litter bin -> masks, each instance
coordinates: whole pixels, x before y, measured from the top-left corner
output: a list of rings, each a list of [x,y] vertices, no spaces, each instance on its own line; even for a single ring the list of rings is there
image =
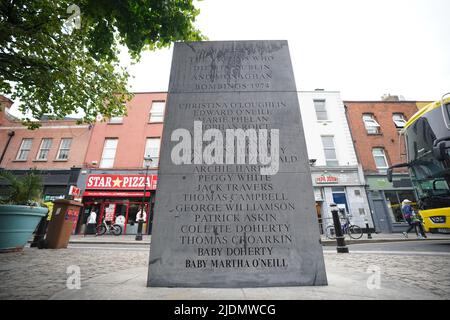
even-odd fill
[[[49,223],[48,228],[46,239],[46,247],[52,249],[67,248],[71,234],[73,230],[73,225],[77,223],[78,217],[82,204],[79,202],[71,200],[60,199],[54,201],[54,205],[53,210],[52,217]]]

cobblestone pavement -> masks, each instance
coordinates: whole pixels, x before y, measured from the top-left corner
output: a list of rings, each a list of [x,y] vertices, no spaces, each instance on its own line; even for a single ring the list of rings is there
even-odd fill
[[[89,279],[125,269],[147,266],[148,258],[148,251],[127,249],[118,250],[83,248],[75,248],[59,250],[42,250],[26,248],[23,252],[0,254],[0,299],[48,299],[54,294],[66,288],[67,268],[72,265],[80,266],[82,282]],[[360,253],[340,255],[334,253],[324,252],[327,270],[334,268],[348,270],[349,273],[354,272],[364,273],[371,266],[379,267],[381,271],[381,283],[384,279],[400,281],[411,286],[411,290],[418,287],[444,299],[450,299],[450,255],[407,255]]]
[[[381,282],[385,279],[399,281],[411,286],[413,291],[417,287],[423,289],[444,299],[450,299],[450,255],[405,255],[361,253],[351,253],[347,255],[337,254],[325,253],[325,260],[327,269],[336,267],[348,269],[350,273],[354,270],[365,272],[370,267],[379,267],[381,272]]]
[[[0,254],[0,299],[47,299],[57,292],[66,288],[66,282],[68,277],[67,270],[69,266],[76,265],[80,267],[81,273],[81,283],[86,280],[128,268],[144,266],[148,265],[148,250],[144,250],[138,251],[134,250],[120,250],[74,249],[44,250],[25,248],[23,252]]]

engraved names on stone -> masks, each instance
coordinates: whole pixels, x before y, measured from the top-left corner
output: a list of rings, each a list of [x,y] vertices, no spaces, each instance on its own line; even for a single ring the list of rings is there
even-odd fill
[[[247,42],[217,42],[179,43],[175,46],[162,146],[152,243],[149,266],[149,285],[162,286],[208,286],[217,287],[295,285],[318,285],[327,284],[314,209],[314,200],[305,144],[301,124],[295,86],[286,41],[251,41]],[[171,160],[171,151],[180,141],[171,141],[171,132],[180,127],[190,131],[193,138],[197,133],[193,122],[202,122],[201,135],[208,130],[215,129],[225,138],[229,130],[278,129],[280,133],[279,168],[275,175],[261,175],[260,170],[263,165],[237,162],[225,164],[174,164]],[[227,147],[216,138],[201,142],[200,146],[192,143],[190,153],[193,157],[224,156]],[[249,138],[245,145],[246,150],[262,143]],[[269,150],[271,140],[267,141]]]

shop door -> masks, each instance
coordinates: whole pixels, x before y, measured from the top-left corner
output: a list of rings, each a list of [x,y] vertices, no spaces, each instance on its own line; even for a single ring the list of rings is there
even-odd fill
[[[124,234],[125,232],[128,207],[128,204],[126,203],[116,203],[115,206],[114,223],[120,225],[122,229],[122,233]]]
[[[316,210],[318,221],[320,234],[323,234],[323,229],[322,212],[322,203],[320,202],[316,202]]]
[[[383,200],[373,200],[374,215],[373,218],[375,226],[377,232],[386,233],[391,233],[392,231],[391,226],[389,222],[388,212],[387,212],[385,204]]]
[[[77,234],[81,234],[85,233],[85,229],[87,225],[87,222],[88,218],[92,211],[96,212],[97,224],[100,220],[101,206],[99,203],[90,202],[86,202],[88,203],[85,203],[80,214],[78,218],[77,228],[75,233]]]
[[[136,222],[137,213],[141,210],[142,206],[141,202],[137,202],[135,203],[130,203],[129,205],[128,212],[128,216],[126,224],[126,233],[124,234],[136,234],[137,232],[138,225]],[[148,205],[146,202],[145,207],[145,208],[147,215],[147,222],[149,218],[148,209]],[[144,235],[147,231],[147,223],[144,223],[143,228]]]

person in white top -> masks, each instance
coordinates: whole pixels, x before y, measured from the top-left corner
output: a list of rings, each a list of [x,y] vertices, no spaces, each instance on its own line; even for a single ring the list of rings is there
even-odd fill
[[[144,222],[146,222],[146,213],[144,209],[142,207],[141,210],[137,213],[136,217],[136,221],[138,224],[138,228],[136,236],[136,240],[142,240],[142,227]]]
[[[88,231],[88,229],[90,234],[96,233],[95,234],[97,237],[96,223],[97,225],[97,215],[95,211],[93,210],[92,210],[87,220],[87,225],[85,229],[85,232],[84,237]]]
[[[141,209],[137,214],[136,218],[136,222],[142,221],[143,222],[147,221],[146,220],[146,214],[145,210]]]

